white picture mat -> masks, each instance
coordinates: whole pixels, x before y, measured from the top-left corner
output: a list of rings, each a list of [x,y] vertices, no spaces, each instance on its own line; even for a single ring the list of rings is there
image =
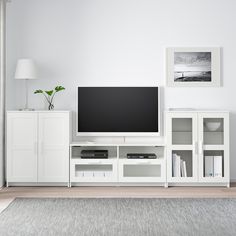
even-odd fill
[[[220,47],[167,47],[166,50],[166,85],[169,87],[217,87],[221,86],[220,71]],[[176,52],[211,52],[211,82],[186,82],[174,81],[174,53]]]

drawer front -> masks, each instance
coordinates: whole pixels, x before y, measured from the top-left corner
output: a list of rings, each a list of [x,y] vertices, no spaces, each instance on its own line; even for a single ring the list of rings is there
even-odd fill
[[[87,182],[92,182],[90,183],[99,182],[117,182],[117,161],[101,160],[102,161],[94,160],[80,160],[76,161],[72,161],[71,164],[70,172],[71,182],[82,182],[80,183]]]
[[[164,160],[123,160],[119,162],[119,182],[149,182],[155,183],[161,182],[165,182],[166,171],[165,169]]]

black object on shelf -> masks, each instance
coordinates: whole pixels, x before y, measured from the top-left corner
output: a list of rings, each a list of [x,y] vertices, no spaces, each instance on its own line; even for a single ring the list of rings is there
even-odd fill
[[[108,159],[108,150],[82,150],[81,153],[81,158],[84,159]]]
[[[127,153],[127,158],[130,159],[156,159],[157,157],[158,156],[154,153]]]

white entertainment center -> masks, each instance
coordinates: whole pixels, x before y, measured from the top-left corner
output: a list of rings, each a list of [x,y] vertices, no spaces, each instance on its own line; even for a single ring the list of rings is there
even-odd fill
[[[167,186],[166,177],[166,168],[165,145],[151,144],[98,144],[74,143],[70,145],[71,149],[70,154],[70,185],[87,185],[93,183],[103,183],[115,185],[131,185],[148,183],[151,185],[162,185]],[[85,149],[108,150],[108,159],[100,159],[96,160],[92,159],[81,159],[80,152]],[[127,153],[146,153],[155,153],[158,157],[155,159],[127,159]]]
[[[6,146],[7,154],[7,186],[50,186],[54,185],[81,186],[87,186],[91,185],[98,186],[106,185],[113,186],[143,186],[171,186],[175,185],[196,186],[230,186],[229,161],[229,111],[200,111],[194,110],[179,111],[166,111],[163,125],[165,125],[165,133],[163,137],[164,142],[146,143],[111,143],[71,142],[71,112],[67,111],[7,111],[7,118]],[[108,159],[81,159],[81,150],[108,150]],[[127,153],[156,153],[157,159],[127,159]],[[177,156],[178,160],[185,163],[186,169],[183,176],[178,165],[179,174],[173,171],[173,155]],[[218,160],[217,171],[214,175],[214,161]],[[212,175],[205,171],[212,168]],[[210,162],[207,160],[212,160],[212,167],[207,166]]]

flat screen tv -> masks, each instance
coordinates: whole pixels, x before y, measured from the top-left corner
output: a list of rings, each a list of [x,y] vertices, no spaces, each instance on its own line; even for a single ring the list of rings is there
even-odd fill
[[[77,135],[82,136],[156,136],[160,135],[160,131],[159,96],[159,92],[158,87],[78,87],[77,128]]]

